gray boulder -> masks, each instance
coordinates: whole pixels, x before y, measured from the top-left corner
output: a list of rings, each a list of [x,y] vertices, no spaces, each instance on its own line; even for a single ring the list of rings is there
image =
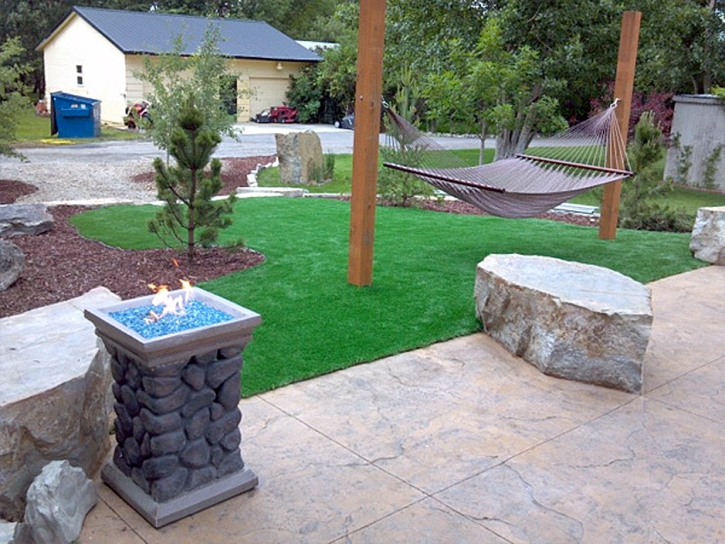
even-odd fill
[[[690,249],[696,259],[718,265],[725,265],[725,207],[703,207],[698,210],[696,221],[693,228],[690,245]]]
[[[627,277],[609,269],[546,257],[513,255],[490,255],[478,265],[475,287],[476,311],[487,333],[513,354],[526,360],[547,375],[620,389],[629,392],[640,392],[643,384],[643,363],[653,319],[649,288]]]
[[[99,469],[111,445],[109,432],[113,401],[111,390],[112,379],[109,355],[96,335],[93,325],[82,316],[84,308],[104,306],[119,301],[118,297],[105,288],[97,288],[80,297],[0,320],[0,357],[3,373],[0,391],[0,518],[19,522],[25,511],[25,499],[29,486],[47,463],[54,460],[68,460],[92,476]]]
[[[24,521],[16,526],[14,540],[15,544],[69,544],[79,537],[86,514],[97,502],[95,486],[80,468],[72,467],[68,461],[54,461],[45,466],[28,490],[26,511]]]
[[[0,239],[0,292],[5,290],[13,284],[20,276],[24,267],[25,257],[21,249],[16,245],[8,241]]]
[[[322,181],[322,177],[324,166],[324,161],[321,143],[318,135],[310,130],[301,133],[275,134],[281,181],[286,184],[304,184]]]
[[[51,230],[54,226],[54,218],[47,210],[45,204],[8,204],[6,205],[0,205],[0,236],[8,237],[17,235],[30,234],[34,235],[43,233]]]

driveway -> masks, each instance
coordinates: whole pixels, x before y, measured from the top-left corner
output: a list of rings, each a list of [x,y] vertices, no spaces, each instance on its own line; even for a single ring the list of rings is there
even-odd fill
[[[331,125],[269,124],[244,123],[236,125],[239,135],[237,141],[225,136],[216,153],[216,157],[243,157],[271,155],[276,153],[275,134],[311,130],[319,134],[324,153],[352,153],[354,131],[336,128]],[[86,164],[131,161],[142,159],[151,159],[157,156],[164,156],[164,152],[156,147],[150,140],[95,142],[86,144],[47,146],[24,148],[20,151],[32,162],[65,162]],[[454,137],[438,137],[437,141],[447,149],[479,148],[478,138]],[[0,167],[10,159],[0,157]],[[383,135],[380,143],[384,141]]]

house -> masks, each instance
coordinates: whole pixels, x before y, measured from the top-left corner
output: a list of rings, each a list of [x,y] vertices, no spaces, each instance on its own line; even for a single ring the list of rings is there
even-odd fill
[[[258,111],[284,102],[290,78],[306,66],[321,60],[318,55],[264,22],[209,18],[152,12],[136,12],[84,7],[75,7],[36,48],[43,52],[47,100],[51,93],[59,91],[101,100],[101,118],[103,122],[121,123],[128,105],[145,98],[152,87],[135,75],[143,71],[144,56],[173,52],[175,40],[182,36],[185,49],[181,54],[192,54],[197,50],[209,25],[218,25],[222,39],[218,45],[221,54],[228,57],[228,70],[235,76],[228,84],[238,92],[236,103],[229,104],[230,113],[235,113],[239,122],[247,121]]]

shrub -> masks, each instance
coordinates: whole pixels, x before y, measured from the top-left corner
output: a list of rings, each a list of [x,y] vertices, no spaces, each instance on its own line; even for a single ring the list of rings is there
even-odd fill
[[[383,200],[389,205],[403,207],[409,207],[415,205],[420,197],[429,197],[435,194],[433,187],[413,175],[394,169],[383,167],[379,173],[378,186],[378,192]],[[381,147],[381,155],[384,161],[412,167],[421,166],[422,151],[414,146],[404,146],[399,148]]]
[[[663,202],[656,200],[672,189],[672,184],[661,180],[656,164],[663,155],[664,149],[662,130],[655,123],[655,115],[651,112],[644,112],[636,126],[634,139],[628,150],[633,169],[637,173],[631,180],[623,184],[619,225],[624,228],[643,230],[684,232],[691,230],[692,220],[685,211],[673,209]]]

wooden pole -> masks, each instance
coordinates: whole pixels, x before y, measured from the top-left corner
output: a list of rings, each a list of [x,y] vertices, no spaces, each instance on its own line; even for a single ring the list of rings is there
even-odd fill
[[[360,0],[357,72],[353,153],[350,235],[349,241],[348,282],[357,286],[367,286],[372,284],[372,270],[380,126],[382,94],[382,72],[385,24],[386,0]]]
[[[641,12],[623,12],[614,95],[614,99],[620,101],[615,112],[621,133],[626,140],[628,132],[630,115],[641,19]],[[621,189],[621,180],[604,185],[600,216],[599,238],[611,240],[616,237]],[[621,170],[625,169],[625,164],[618,164],[621,160],[613,158],[615,154],[609,154],[607,167]]]

